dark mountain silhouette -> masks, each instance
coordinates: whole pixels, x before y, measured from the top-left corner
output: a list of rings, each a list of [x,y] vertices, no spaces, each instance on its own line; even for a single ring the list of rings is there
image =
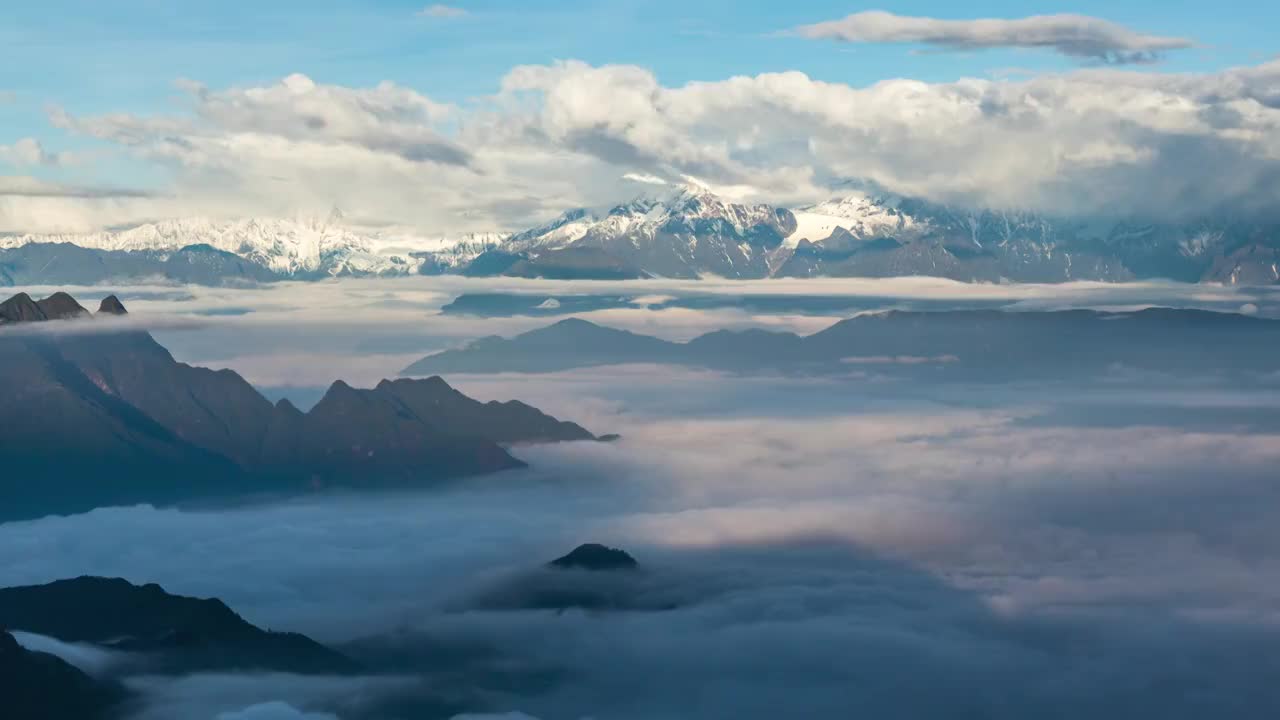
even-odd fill
[[[309,674],[341,674],[359,671],[356,662],[300,634],[265,631],[247,622],[220,601],[171,595],[155,584],[136,586],[123,579],[81,577],[42,585],[0,589],[0,626],[55,638],[64,642],[92,644],[126,652],[161,656],[152,671],[168,674],[200,671],[259,670]]]
[[[421,482],[423,476],[446,477],[500,471],[524,466],[493,441],[450,428],[447,418],[425,418],[382,386],[373,390],[355,389],[339,380],[309,413],[300,414],[288,407],[282,408],[270,435],[274,443],[265,446],[262,462],[277,474],[290,475],[303,470],[314,483],[375,486],[412,486]]]
[[[649,612],[673,610],[689,600],[667,573],[647,571],[626,551],[595,543],[586,543],[563,556],[530,570],[511,574],[484,588],[471,599],[469,606],[487,610],[545,610],[564,611],[570,609],[606,612]]]
[[[254,261],[201,244],[191,245],[174,250],[140,250],[136,251],[102,250],[83,247],[67,242],[32,243],[12,249],[0,249],[0,286],[47,285],[95,285],[121,278],[163,278],[171,282],[207,285],[222,285],[230,283],[267,282],[283,279],[281,275]]]
[[[0,331],[0,425],[0,462],[6,470],[0,474],[0,520],[85,511],[98,506],[147,502],[162,504],[219,492],[242,478],[241,470],[228,459],[190,442],[91,378],[62,354],[59,341],[53,337],[36,336],[7,338]]]
[[[39,301],[35,301],[25,293],[18,294],[0,304],[0,323],[34,322],[51,320],[70,319],[89,315],[88,311],[77,303],[71,296],[63,292],[59,292]]]
[[[646,273],[599,248],[589,247],[573,247],[553,250],[511,252],[500,250],[486,251],[469,263],[462,273],[470,277],[482,277],[503,276],[570,280],[575,279],[610,280],[621,280],[647,277]]]
[[[121,301],[114,295],[109,295],[101,300],[97,314],[102,315],[126,315],[127,311]]]
[[[576,318],[568,318],[548,327],[527,332],[511,340],[493,336],[476,340],[463,349],[430,356],[408,367],[402,374],[409,376],[471,372],[482,373],[511,371],[530,372],[551,372],[566,368],[639,362],[660,362],[669,357],[672,344],[659,339],[601,326]],[[506,353],[515,353],[514,358]]]
[[[810,336],[760,330],[711,332],[682,344],[603,327],[578,319],[570,319],[508,339],[492,337],[479,339],[462,348],[429,356],[405,368],[405,376],[439,373],[553,372],[566,369],[626,363],[678,364],[739,372],[780,371],[830,374],[857,371],[928,373],[930,378],[1003,379],[1022,377],[1058,377],[1098,373],[1117,367],[1163,372],[1273,372],[1280,368],[1280,321],[1235,314],[1183,309],[1154,308],[1133,312],[1066,311],[1052,312],[1010,312],[995,310],[962,310],[943,312],[890,312],[855,316]]]
[[[597,439],[590,432],[575,423],[558,420],[525,403],[514,401],[481,403],[450,387],[439,375],[420,381],[401,379],[381,382],[375,390],[394,399],[426,421],[435,424],[442,432],[483,438],[492,442],[506,444],[575,441]]]
[[[195,367],[178,362],[144,330],[0,335],[0,424],[0,460],[8,470],[0,478],[0,520],[82,511],[104,505],[142,502],[164,504],[199,498],[262,493],[288,493],[316,487],[411,487],[442,479],[522,467],[502,445],[595,439],[591,433],[572,423],[561,422],[521,402],[481,403],[462,395],[439,378],[385,382],[368,391],[337,381],[315,407],[305,414],[285,401],[274,405],[235,372]],[[82,314],[68,295],[37,303],[23,294],[4,303],[5,312],[24,323]],[[116,315],[127,312],[117,298],[106,298],[99,312]]]
[[[115,710],[125,698],[125,691],[117,685],[96,680],[73,666],[54,656],[24,649],[9,632],[0,631],[0,715],[8,720],[93,720],[112,717]]]
[[[89,316],[89,311],[83,307],[71,296],[64,292],[58,292],[36,303],[46,319],[50,320],[69,319]]]
[[[632,570],[638,567],[637,561],[629,554],[622,550],[595,543],[582,544],[566,555],[551,561],[548,565],[553,568],[564,569],[578,569],[592,571]]]

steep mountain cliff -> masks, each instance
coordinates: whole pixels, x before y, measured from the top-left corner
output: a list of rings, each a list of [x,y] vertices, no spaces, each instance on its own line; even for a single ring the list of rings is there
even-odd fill
[[[322,487],[415,487],[444,478],[492,472],[524,466],[502,446],[510,444],[594,439],[594,435],[577,425],[556,420],[523,403],[480,403],[464,396],[441,379],[385,382],[372,389],[356,389],[339,380],[316,406],[304,414],[285,401],[274,405],[236,373],[190,366],[177,361],[146,332],[113,324],[95,328],[96,321],[67,295],[62,294],[37,302],[22,294],[0,305],[6,321],[0,328],[0,417],[0,462],[7,470],[0,478],[0,520],[50,513],[77,512],[107,504],[176,502],[187,499],[255,493],[282,493]],[[15,324],[51,322],[52,317],[79,318],[59,322],[78,323],[39,333],[14,332]],[[98,314],[118,316],[128,311],[112,296],[104,300]]]

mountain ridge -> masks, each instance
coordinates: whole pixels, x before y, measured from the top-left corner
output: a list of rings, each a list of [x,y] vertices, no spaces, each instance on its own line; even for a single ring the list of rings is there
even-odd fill
[[[339,214],[324,218],[218,220],[181,218],[86,234],[0,236],[0,284],[86,284],[124,277],[159,276],[175,281],[211,284],[233,281],[311,280],[345,276],[372,277],[451,273],[559,279],[697,278],[706,275],[735,279],[765,278],[935,276],[970,282],[1064,282],[1074,280],[1121,281],[1147,279],[1244,284],[1280,284],[1280,224],[1214,216],[1191,220],[1058,217],[1014,209],[964,208],[896,195],[849,190],[818,203],[792,208],[731,200],[695,183],[670,185],[602,208],[572,208],[543,223],[515,232],[464,233],[449,237],[399,235],[349,226]]]
[[[13,720],[97,720],[112,717],[127,698],[124,688],[109,682],[99,681],[56,656],[26,649],[0,623],[0,701],[3,705],[6,718]]]
[[[286,402],[273,404],[234,371],[202,368],[180,363],[145,331],[114,327],[108,333],[5,333],[12,323],[0,324],[0,411],[0,460],[8,470],[0,483],[0,521],[57,513],[80,512],[104,505],[138,503],[168,504],[185,500],[261,493],[286,494],[326,488],[418,487],[443,479],[521,468],[525,465],[506,450],[507,445],[598,439],[581,426],[552,417],[518,401],[481,403],[455,390],[441,378],[388,381],[364,390],[336,380],[321,401],[305,414]],[[83,309],[68,296],[56,297],[53,306],[79,317]],[[121,302],[107,299],[101,312],[111,316],[127,312]],[[95,322],[86,311],[82,320],[52,320],[44,313],[23,322]],[[17,295],[4,307],[39,308],[39,303]]]
[[[120,578],[83,576],[39,585],[0,588],[0,627],[50,637],[69,643],[87,643],[127,653],[158,654],[170,656],[157,670],[163,673],[203,671],[272,671],[305,674],[347,674],[359,671],[358,663],[300,634],[267,631],[250,624],[220,600],[172,595],[156,584],[136,585]]]
[[[459,348],[424,357],[401,372],[408,376],[441,373],[547,372],[630,363],[672,364],[746,373],[783,371],[807,374],[845,374],[868,371],[899,374],[928,373],[932,379],[1007,379],[1023,377],[1061,378],[1105,373],[1119,367],[1162,372],[1198,372],[1205,368],[1256,373],[1280,372],[1280,355],[1257,351],[1268,346],[1280,351],[1280,320],[1191,309],[1151,308],[1129,312],[1078,310],[1027,312],[997,310],[893,311],[860,314],[808,335],[757,329],[709,332],[686,342],[672,342],[571,318],[509,338],[482,338]]]

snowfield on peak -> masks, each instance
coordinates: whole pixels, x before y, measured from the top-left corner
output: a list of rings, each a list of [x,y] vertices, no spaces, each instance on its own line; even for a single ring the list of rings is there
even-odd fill
[[[790,211],[763,204],[745,204],[726,200],[705,188],[693,185],[667,187],[608,208],[580,208],[568,211],[551,222],[511,237],[504,249],[512,253],[540,254],[568,250],[601,253],[616,261],[618,268],[669,277],[697,277],[708,274],[724,277],[761,277],[769,275],[772,252],[782,245],[784,238],[792,232],[795,222]]]
[[[864,240],[920,230],[923,224],[899,209],[897,198],[880,198],[859,194],[854,194],[791,211],[797,222],[796,230],[787,238],[786,245],[793,248],[802,240],[817,243],[829,238],[836,229],[842,228],[850,233],[855,239]]]
[[[429,261],[445,267],[464,264],[505,238],[500,233],[479,233],[433,237],[362,231],[346,225],[336,212],[328,218],[214,220],[206,218],[171,219],[120,229],[78,234],[21,235],[0,237],[0,249],[14,249],[33,244],[66,243],[93,250],[135,252],[142,251],[171,252],[192,246],[207,246],[246,259],[283,277],[311,277],[349,275],[400,275],[416,273]]]

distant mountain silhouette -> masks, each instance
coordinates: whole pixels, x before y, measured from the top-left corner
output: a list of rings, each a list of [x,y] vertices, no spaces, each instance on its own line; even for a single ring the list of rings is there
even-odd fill
[[[490,250],[478,256],[463,270],[463,274],[470,277],[485,277],[500,276],[570,280],[580,279],[603,280],[623,280],[647,277],[646,273],[622,260],[598,248],[584,247],[549,250],[537,253]]]
[[[667,572],[644,569],[627,551],[596,543],[587,543],[577,547],[567,554],[535,568],[503,576],[471,598],[468,607],[500,611],[523,610],[544,610],[563,611],[571,609],[604,612],[655,612],[672,610],[686,603],[689,598]]]
[[[146,669],[152,673],[175,674],[199,671],[272,671],[306,674],[345,674],[360,670],[354,661],[300,634],[269,632],[249,624],[218,599],[205,600],[171,595],[155,584],[138,586],[121,579],[82,577],[43,585],[0,589],[0,627],[55,638],[64,642],[92,644],[120,651],[155,656],[157,661]]]
[[[0,630],[0,716],[8,720],[97,720],[113,716],[114,710],[125,699],[125,690],[113,684],[98,681],[66,662],[52,655],[27,650],[20,645],[10,633]]]
[[[438,373],[552,372],[567,369],[627,363],[676,364],[738,372],[778,371],[827,374],[860,371],[911,374],[939,378],[1007,380],[1022,377],[1064,377],[1098,373],[1116,367],[1162,372],[1274,372],[1280,368],[1280,321],[1235,314],[1183,309],[1155,308],[1131,312],[1069,311],[1045,312],[1013,312],[994,310],[961,310],[941,312],[894,311],[861,315],[841,321],[811,336],[761,330],[711,332],[683,344],[604,327],[574,317],[509,339],[489,337],[421,359],[402,371],[407,377]]]
[[[629,554],[622,550],[595,543],[582,544],[566,555],[549,562],[550,567],[562,569],[578,569],[592,571],[632,570],[638,567],[637,561]]]
[[[577,318],[568,318],[547,327],[525,333],[510,340],[494,336],[482,338],[471,343],[464,349],[445,352],[425,358],[406,368],[402,375],[415,376],[442,373],[552,372],[566,368],[639,362],[662,362],[671,357],[674,344],[655,338],[597,325]]]
[[[499,471],[523,466],[502,445],[595,439],[579,425],[560,421],[520,402],[477,402],[454,390],[441,378],[384,382],[373,389],[355,389],[339,380],[307,414],[284,401],[274,405],[235,372],[210,370],[179,363],[145,331],[129,330],[5,334],[10,325],[89,315],[67,295],[56,295],[38,303],[21,294],[0,305],[7,320],[0,328],[0,451],[0,520],[82,511],[108,504],[142,503],[164,504],[197,498],[262,493],[286,493],[321,487],[411,487],[445,478]],[[98,314],[124,315],[127,311],[117,298],[104,299]]]
[[[284,279],[282,275],[255,261],[202,244],[194,244],[174,249],[125,251],[121,250],[104,250],[79,246],[70,242],[40,242],[13,248],[0,248],[0,286],[47,285],[95,285],[121,278],[140,280],[148,278],[163,278],[169,282],[208,285],[266,282]]]

